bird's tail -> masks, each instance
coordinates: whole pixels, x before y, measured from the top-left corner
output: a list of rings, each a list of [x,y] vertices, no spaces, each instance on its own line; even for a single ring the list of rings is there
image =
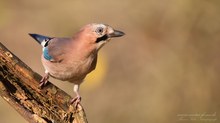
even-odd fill
[[[42,35],[29,33],[30,36],[36,40],[39,44],[44,45],[45,45],[45,43],[54,38],[46,36],[44,36]]]

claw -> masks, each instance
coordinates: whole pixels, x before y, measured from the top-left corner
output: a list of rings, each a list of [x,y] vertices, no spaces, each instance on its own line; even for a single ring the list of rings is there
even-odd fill
[[[47,73],[46,73],[41,80],[39,86],[39,88],[43,88],[47,83],[49,78],[49,74]]]
[[[76,98],[71,99],[70,103],[71,103],[72,105],[73,103],[76,110],[81,101],[81,96],[77,95],[79,96],[74,97]]]

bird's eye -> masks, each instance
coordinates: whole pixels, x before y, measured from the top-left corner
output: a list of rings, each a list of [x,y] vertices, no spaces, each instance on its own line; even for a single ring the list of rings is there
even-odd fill
[[[103,29],[104,28],[100,27],[96,29],[96,31],[98,34],[102,34],[103,30]]]

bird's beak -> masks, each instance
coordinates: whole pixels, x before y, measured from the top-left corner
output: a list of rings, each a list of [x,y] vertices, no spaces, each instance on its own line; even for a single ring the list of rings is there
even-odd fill
[[[124,35],[125,35],[125,33],[121,31],[117,30],[114,30],[113,32],[109,34],[109,35],[110,38],[115,37],[120,37]]]

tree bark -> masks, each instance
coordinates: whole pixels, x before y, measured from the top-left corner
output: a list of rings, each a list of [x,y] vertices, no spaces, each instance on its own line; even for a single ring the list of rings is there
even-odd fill
[[[51,83],[50,82],[42,89],[37,88],[42,77],[39,74],[35,72],[25,64],[5,47],[1,42],[0,44],[0,94],[4,100],[8,102],[21,116],[31,123],[86,123],[88,122],[83,108],[80,104],[77,108],[78,109],[74,109],[74,106],[70,105],[69,102],[72,97]]]

